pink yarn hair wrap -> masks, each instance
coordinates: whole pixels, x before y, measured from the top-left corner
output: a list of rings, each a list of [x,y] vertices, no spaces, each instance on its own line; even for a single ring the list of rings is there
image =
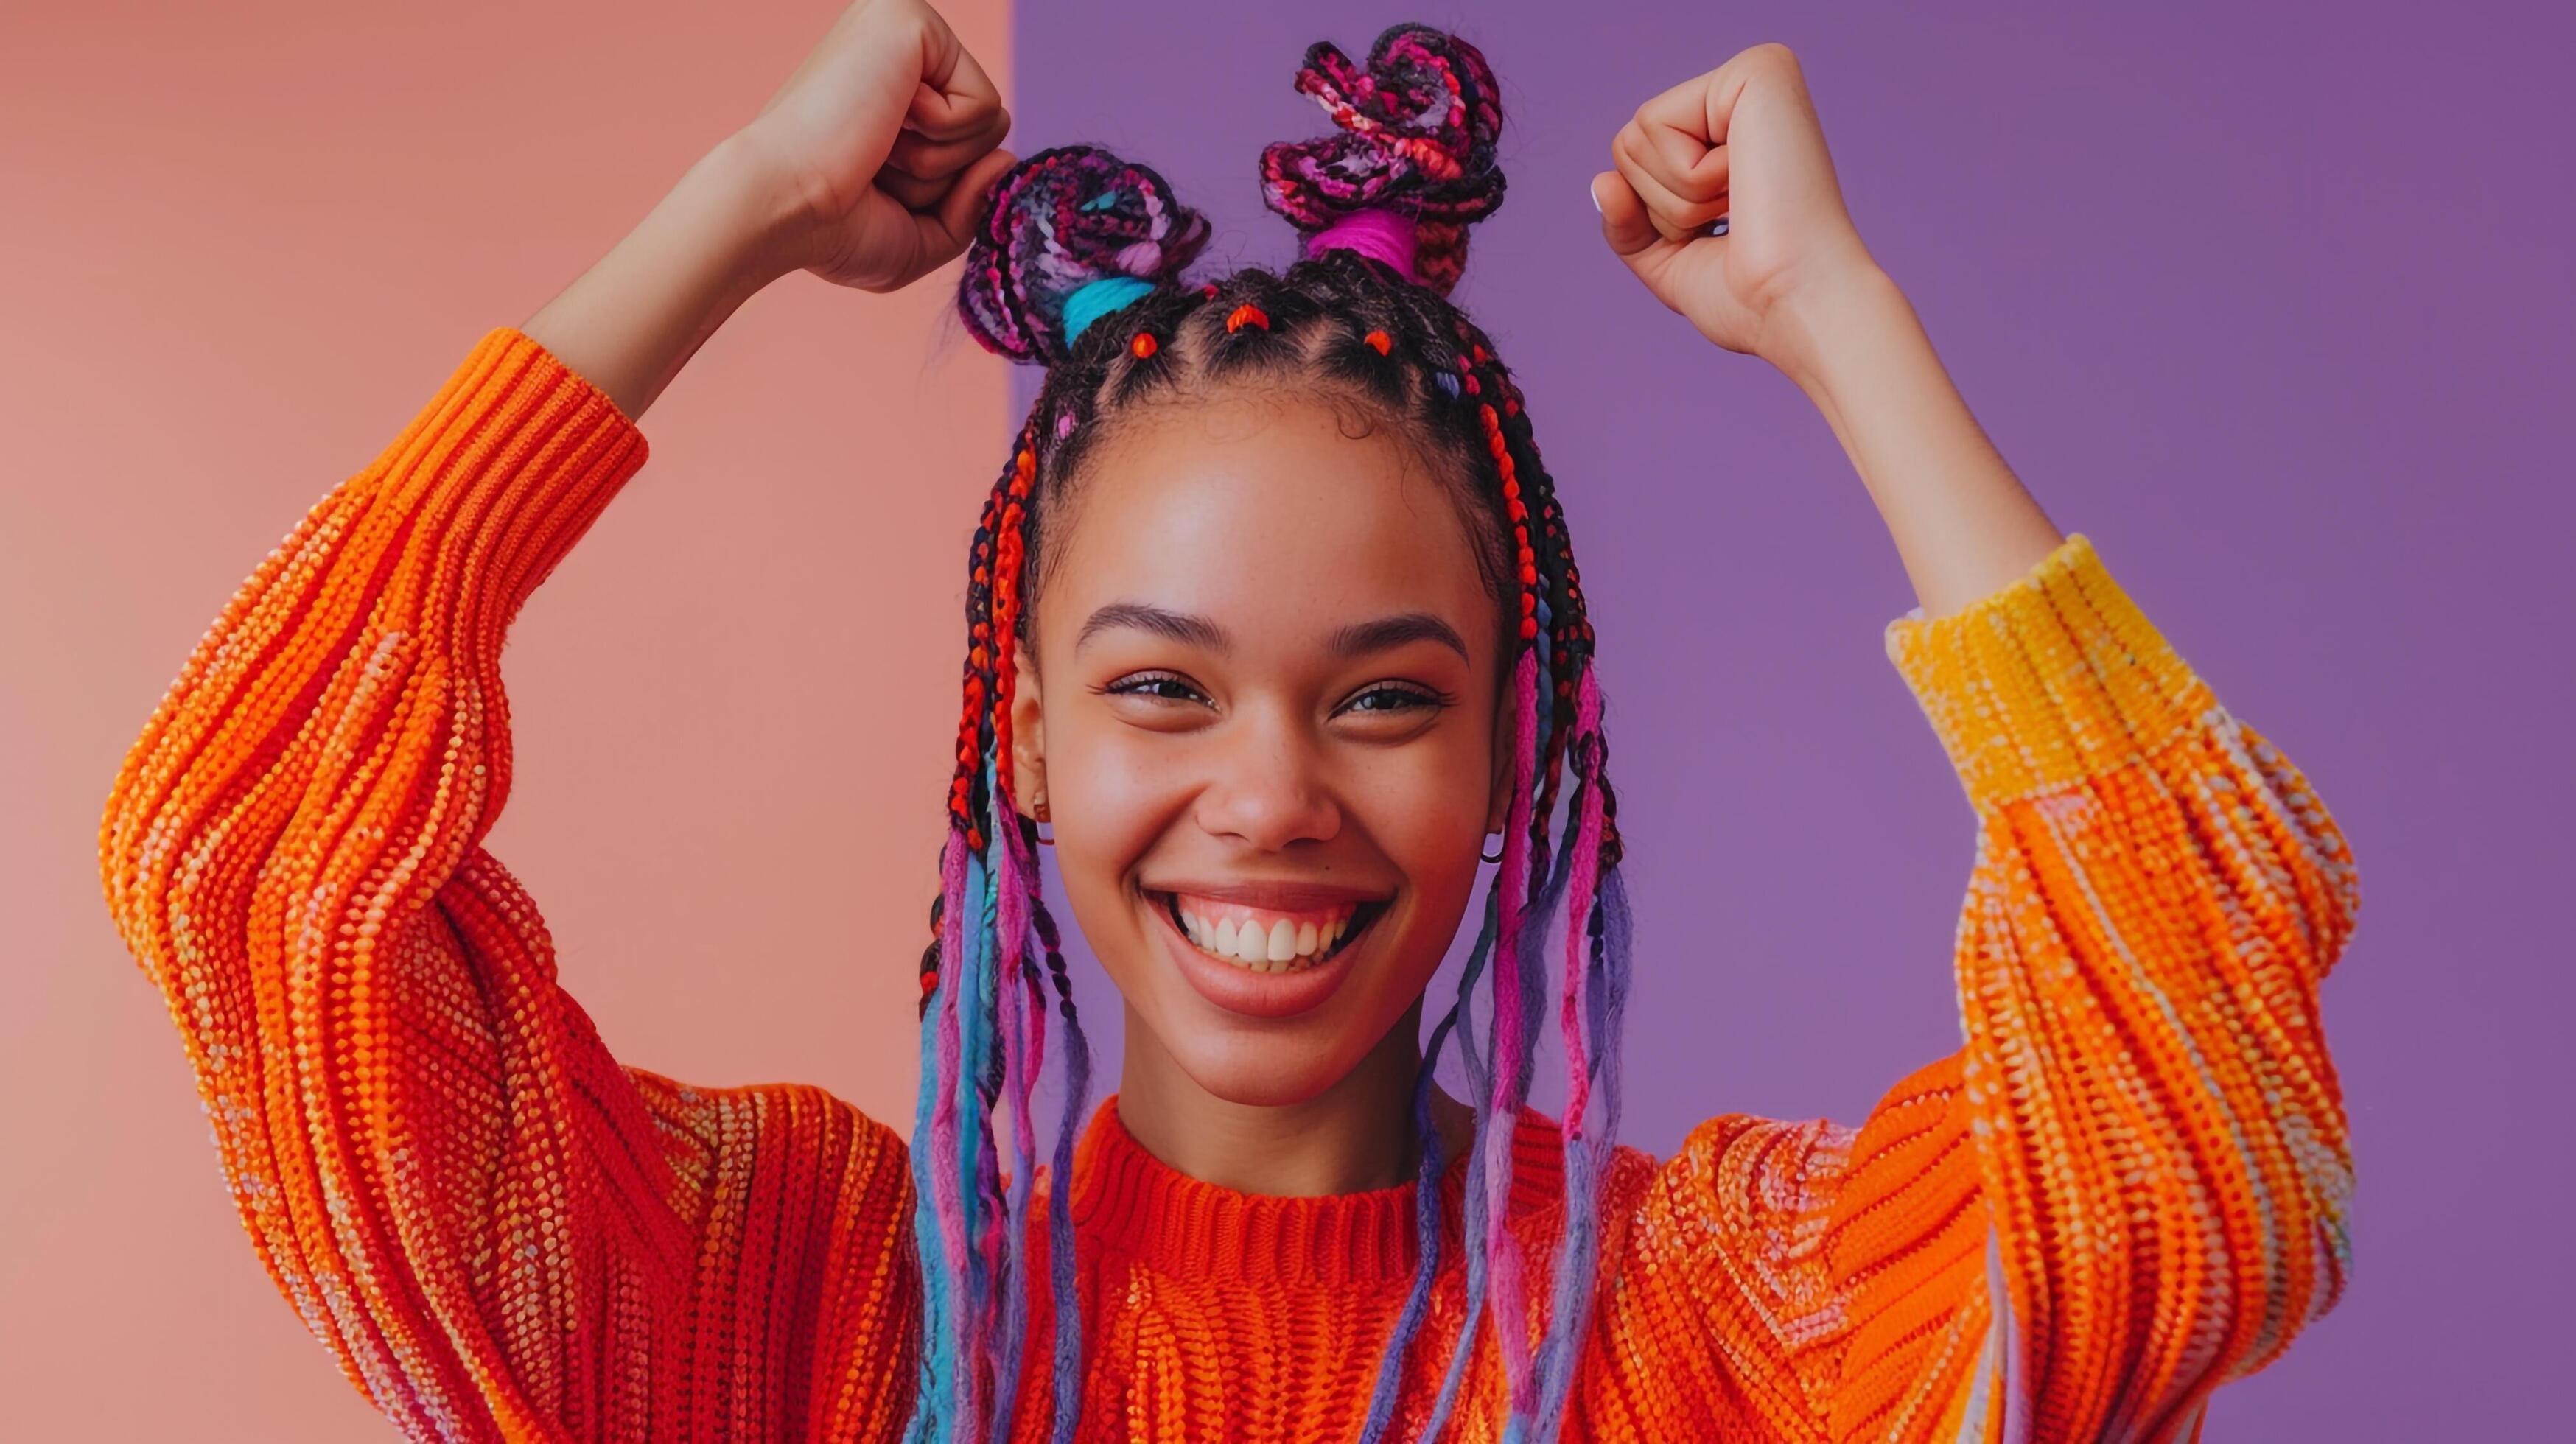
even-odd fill
[[[1306,237],[1305,256],[1313,260],[1329,249],[1350,249],[1387,264],[1408,280],[1419,281],[1414,265],[1417,228],[1412,217],[1385,208],[1373,207],[1344,214],[1330,225]]]

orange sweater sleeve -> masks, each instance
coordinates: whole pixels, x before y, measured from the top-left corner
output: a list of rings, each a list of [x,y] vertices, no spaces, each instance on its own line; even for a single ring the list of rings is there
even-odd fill
[[[785,1085],[697,1090],[616,1062],[556,977],[553,942],[529,897],[483,846],[511,785],[508,709],[498,665],[506,628],[532,593],[647,458],[645,438],[611,401],[522,333],[490,331],[383,455],[326,495],[254,572],[198,645],[123,762],[101,824],[102,880],[115,925],[179,1026],[240,1216],[274,1281],[351,1381],[410,1437],[446,1440],[885,1436],[909,1391],[908,1176],[894,1135],[819,1090]]]
[[[1857,1129],[1727,1116],[1700,1125],[1648,1189],[1610,1305],[1654,1350],[1674,1399],[1722,1399],[1791,1438],[2022,1441],[2191,1439],[2210,1389],[2263,1365],[2337,1299],[2346,1277],[2351,1158],[2338,1085],[2319,1025],[2318,986],[2352,935],[2358,879],[2348,844],[2297,767],[2225,708],[2122,590],[2080,532],[2013,584],[1957,614],[1925,621],[1919,608],[1887,627],[1887,652],[1938,734],[1977,818],[1977,845],[1954,948],[1966,1046],[1896,1085]]]

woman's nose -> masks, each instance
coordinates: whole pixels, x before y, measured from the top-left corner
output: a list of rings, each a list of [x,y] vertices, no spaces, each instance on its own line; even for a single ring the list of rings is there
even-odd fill
[[[1209,834],[1238,840],[1261,851],[1279,851],[1296,842],[1328,840],[1338,833],[1342,813],[1313,746],[1294,727],[1247,722],[1237,725],[1233,744],[1209,759],[1214,769],[1199,793],[1195,819]]]

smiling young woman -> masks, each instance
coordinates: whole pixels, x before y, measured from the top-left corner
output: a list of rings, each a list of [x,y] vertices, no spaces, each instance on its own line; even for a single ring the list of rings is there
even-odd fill
[[[1645,102],[1592,186],[1609,249],[1714,343],[1770,360],[1813,396],[1884,515],[1922,601],[1886,638],[1978,813],[1977,859],[1956,945],[1964,1047],[1899,1081],[1857,1129],[1714,1115],[1664,1161],[1616,1145],[1629,936],[1601,681],[1569,527],[1513,373],[1447,294],[1502,191],[1495,80],[1473,45],[1422,26],[1390,28],[1361,62],[1318,44],[1297,77],[1338,129],[1263,154],[1265,196],[1304,238],[1293,264],[1185,281],[1208,229],[1154,172],[1088,146],[1012,158],[999,97],[919,0],[862,0],[749,127],[713,150],[615,250],[523,327],[492,330],[377,462],[324,497],[223,612],[126,758],[100,833],[108,905],[186,1038],[245,1225],[305,1322],[392,1420],[418,1439],[2175,1439],[2195,1436],[2210,1390],[2273,1359],[2343,1288],[2351,1156],[2315,1001],[2359,905],[2350,848],[2295,766],[2219,704],[2078,535],[2060,535],[1979,433],[1903,301],[1851,228],[1794,57],[1762,46]],[[900,287],[964,250],[961,313],[984,345],[1047,371],[974,531],[949,827],[921,975],[921,1093],[910,1139],[809,1088],[696,1089],[616,1061],[560,986],[538,910],[482,845],[511,783],[498,661],[509,620],[646,459],[636,418],[742,299],[796,268],[871,291]],[[1033,850],[1050,823],[1068,904],[1129,1014],[1117,1093],[1100,1105]],[[1539,1029],[1554,1021],[1568,1064],[1562,1117],[1526,1107]],[[1069,1099],[1060,1131],[1038,1139],[1031,1102],[1051,1060]],[[1427,989],[1474,909],[1474,946],[1454,1000]],[[1454,1042],[1467,1097],[1433,1082]]]
[[[1120,1116],[1160,1157],[1198,1161],[1211,1181],[1264,1183],[1263,1192],[1330,1192],[1401,1183],[1402,1130],[1385,1130],[1366,1160],[1311,1161],[1317,1177],[1254,1179],[1246,1160],[1213,1158],[1175,1097],[1202,1092],[1237,1107],[1310,1109],[1376,1051],[1397,1090],[1369,1101],[1407,1112],[1419,1028],[1407,1026],[1468,905],[1485,837],[1501,830],[1510,792],[1496,727],[1504,668],[1496,616],[1442,478],[1424,475],[1383,431],[1354,439],[1332,407],[1244,387],[1222,402],[1170,407],[1129,424],[1086,461],[1077,521],[1051,572],[1015,692],[1018,775],[1052,803],[1057,860],[1074,913],[1140,1026],[1127,1046]]]

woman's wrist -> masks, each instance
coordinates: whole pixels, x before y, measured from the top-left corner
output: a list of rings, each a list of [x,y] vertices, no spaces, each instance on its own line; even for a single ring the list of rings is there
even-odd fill
[[[638,419],[696,351],[738,308],[772,281],[797,269],[801,208],[792,188],[779,180],[754,143],[737,134],[706,153],[614,248],[520,328],[610,397],[630,419]]]
[[[744,257],[743,269],[756,289],[814,263],[817,227],[813,218],[814,198],[805,180],[777,156],[776,146],[756,121],[726,138],[699,163],[713,172],[730,199]]]
[[[1816,403],[1881,513],[1928,618],[1950,615],[2018,578],[2064,539],[1979,427],[1934,350],[1920,319],[1895,283],[1872,265],[1785,299],[1773,314],[1780,348],[1764,351]]]
[[[1909,303],[1894,280],[1865,256],[1794,288],[1775,302],[1765,325],[1761,355],[1823,407],[1828,407],[1830,393],[1851,369],[1843,363],[1916,323]]]

